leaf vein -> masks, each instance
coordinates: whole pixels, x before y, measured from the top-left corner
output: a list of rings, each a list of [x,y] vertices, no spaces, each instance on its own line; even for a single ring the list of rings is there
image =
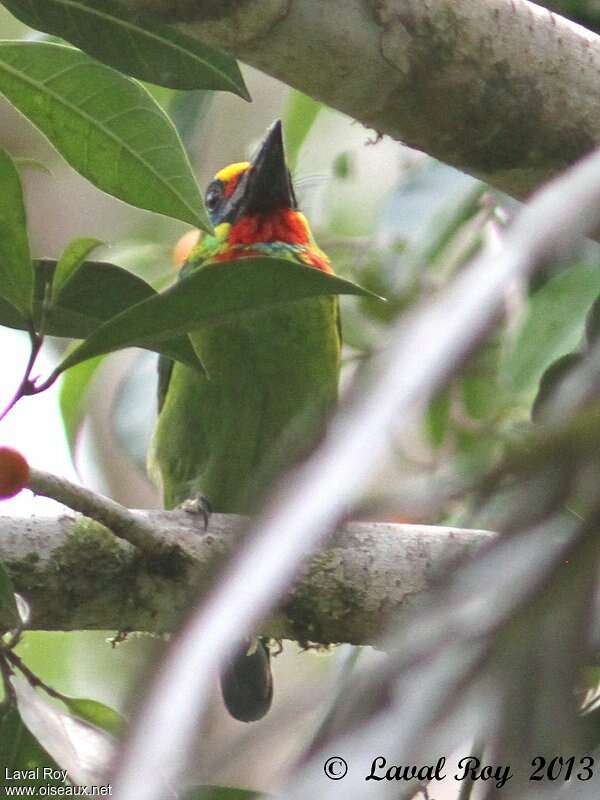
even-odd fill
[[[179,54],[192,59],[204,67],[218,74],[228,83],[239,90],[238,85],[228,74],[211,62],[192,50],[184,47],[175,41],[151,30],[136,25],[128,20],[116,17],[99,9],[81,4],[75,0],[45,0],[59,6],[62,5],[66,8],[70,8],[72,12],[77,11],[83,15],[88,14],[120,27],[131,36],[137,35],[145,37],[151,41],[156,41],[170,48]]]
[[[165,184],[170,193],[180,202],[197,218],[198,212],[177,189],[168,185],[168,181],[162,173],[156,169],[152,163],[146,160],[135,150],[128,146],[126,142],[98,119],[92,116],[40,81],[33,78],[25,72],[8,64],[4,61],[0,68],[4,68],[17,80],[27,84],[37,90],[47,92],[58,104],[63,106],[75,115],[80,117],[91,127],[97,127],[120,148],[124,150],[136,161],[142,164],[161,184]],[[154,109],[146,109],[142,105],[134,110],[147,110],[154,113],[164,124],[165,122],[161,113]],[[123,79],[132,82],[139,90],[144,91],[142,86],[128,77]],[[73,64],[68,67],[74,70],[77,65]],[[97,66],[106,69],[111,69],[99,64]],[[71,50],[72,48],[63,47],[64,50]]]

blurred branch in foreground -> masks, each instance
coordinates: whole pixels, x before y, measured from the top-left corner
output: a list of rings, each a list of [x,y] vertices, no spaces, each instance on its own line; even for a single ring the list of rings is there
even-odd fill
[[[501,313],[508,286],[525,280],[550,260],[567,254],[600,223],[600,154],[595,153],[540,191],[518,217],[496,253],[478,255],[440,295],[401,320],[392,332],[390,345],[351,400],[336,416],[321,447],[296,473],[252,526],[251,533],[221,582],[175,640],[154,681],[150,699],[138,716],[115,777],[115,796],[122,800],[135,800],[143,790],[147,799],[163,797],[166,786],[179,780],[210,688],[207,674],[224,661],[234,641],[253,626],[277,603],[295,576],[303,559],[323,542],[325,536],[385,458],[394,421],[404,418],[441,388],[483,342]],[[493,607],[498,595],[485,593],[495,572],[482,571],[470,589],[484,592],[480,601],[468,606],[462,638],[448,644],[443,592],[434,597],[434,613],[422,637],[418,624],[403,653],[407,667],[392,663],[387,711],[395,736],[386,740],[403,759],[409,758],[436,718],[437,744],[460,741],[480,732],[493,734],[495,752],[528,752],[528,744],[537,744],[539,731],[528,730],[525,699],[541,697],[541,714],[556,722],[556,708],[567,709],[566,693],[573,691],[574,675],[586,651],[581,611],[590,607],[591,586],[598,559],[592,523],[582,522],[563,549],[537,552],[525,577],[528,593],[517,592],[513,615],[498,617],[496,623],[483,611]],[[551,613],[566,595],[563,622],[557,633],[541,626],[539,639],[523,635],[540,616],[545,600],[552,602]],[[541,644],[547,648],[545,667],[528,694],[523,680],[529,680],[528,663]],[[565,571],[559,568],[566,555],[576,557],[583,590],[564,589]],[[498,564],[504,580],[522,578],[520,561],[507,560]],[[566,719],[551,729],[551,744],[560,733],[569,745],[575,741]],[[410,658],[425,640],[427,656],[414,672]],[[408,670],[413,694],[396,690],[395,681]],[[502,657],[513,649],[513,665],[522,660],[523,669],[507,669]],[[543,703],[545,689],[557,686],[550,710]],[[487,704],[471,704],[483,691]],[[519,714],[525,714],[522,726],[511,725]],[[368,713],[360,716],[372,734]],[[366,693],[351,695],[359,705]],[[480,559],[475,559],[473,570],[481,569]],[[348,782],[339,789],[348,797]],[[524,510],[530,510],[526,496],[522,501]],[[576,715],[573,703],[567,719]],[[493,713],[473,716],[473,710]],[[505,714],[508,702],[515,713]],[[304,770],[303,780],[315,774]],[[378,730],[391,734],[389,725]],[[591,521],[597,517],[592,503]],[[156,781],[148,787],[150,773]],[[513,683],[502,683],[503,674]]]

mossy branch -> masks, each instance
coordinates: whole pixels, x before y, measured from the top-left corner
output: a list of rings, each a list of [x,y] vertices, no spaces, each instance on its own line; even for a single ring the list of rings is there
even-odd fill
[[[202,518],[184,511],[134,512],[164,545],[148,555],[119,538],[102,525],[83,516],[71,514],[54,518],[0,518],[0,559],[6,564],[15,586],[31,605],[33,629],[58,630],[93,629],[141,630],[160,633],[173,630],[190,604],[208,591],[246,525],[243,517],[213,514],[206,532]],[[383,626],[402,611],[415,603],[447,560],[466,556],[490,537],[486,532],[427,526],[356,522],[341,527],[327,548],[313,558],[274,616],[262,626],[262,633],[275,637],[326,643],[334,642],[369,643],[380,637]]]

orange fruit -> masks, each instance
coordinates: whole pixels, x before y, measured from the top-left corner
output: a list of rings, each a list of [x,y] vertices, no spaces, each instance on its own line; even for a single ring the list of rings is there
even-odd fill
[[[26,486],[29,480],[30,472],[28,463],[22,454],[18,451],[12,448],[4,446],[0,446],[0,499],[7,499],[16,495]]]

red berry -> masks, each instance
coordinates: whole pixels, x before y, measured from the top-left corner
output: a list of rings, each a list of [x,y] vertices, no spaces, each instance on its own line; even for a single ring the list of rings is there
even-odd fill
[[[0,446],[0,499],[7,499],[14,496],[20,492],[28,483],[30,474],[28,462],[20,452],[10,447]]]

